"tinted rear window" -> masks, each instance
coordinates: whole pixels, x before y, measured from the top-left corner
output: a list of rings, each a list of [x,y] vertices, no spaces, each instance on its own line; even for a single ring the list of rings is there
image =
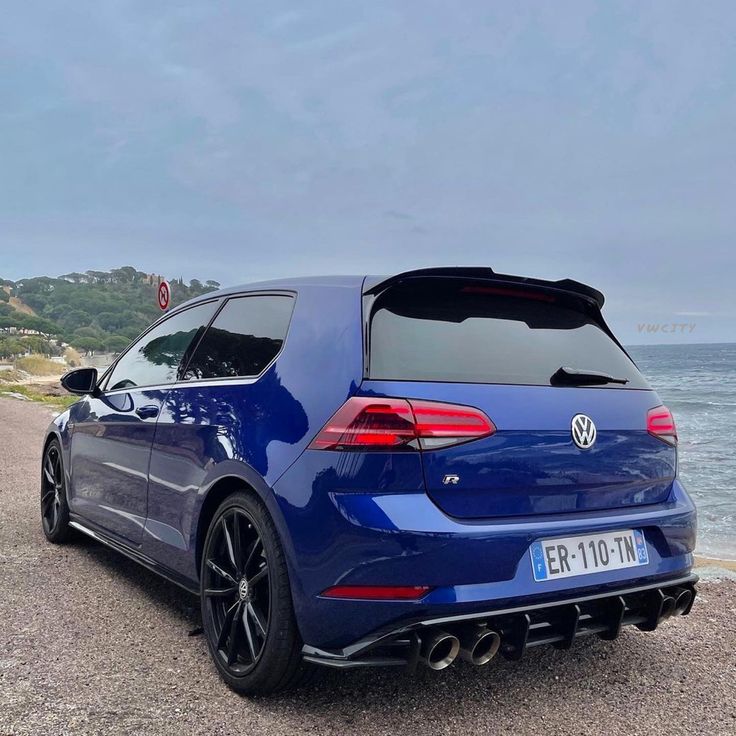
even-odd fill
[[[507,288],[457,280],[417,280],[391,289],[377,299],[372,314],[370,332],[369,375],[374,379],[541,385],[551,385],[551,376],[562,366],[588,371],[597,371],[628,380],[625,388],[648,388],[647,384],[630,359],[599,325],[583,301],[521,287]],[[618,384],[604,384],[608,387],[623,387]]]
[[[293,298],[288,296],[255,295],[230,299],[221,310],[201,340],[184,374],[184,380],[258,376],[276,356],[280,351],[286,336],[294,302]]]

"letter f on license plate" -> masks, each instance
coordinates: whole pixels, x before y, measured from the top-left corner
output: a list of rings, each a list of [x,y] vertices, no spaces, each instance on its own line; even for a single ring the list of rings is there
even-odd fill
[[[639,529],[580,536],[535,541],[530,548],[531,561],[534,578],[537,582],[598,572],[647,565],[649,561],[647,547],[643,532]]]

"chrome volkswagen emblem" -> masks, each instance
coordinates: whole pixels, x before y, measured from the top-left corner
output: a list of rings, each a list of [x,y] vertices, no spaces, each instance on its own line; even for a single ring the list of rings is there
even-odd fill
[[[582,449],[589,449],[595,443],[597,434],[595,425],[589,416],[582,414],[577,414],[572,418],[571,427],[572,438],[576,446]]]
[[[238,584],[238,592],[240,600],[247,600],[249,596],[249,586],[248,581],[243,577]]]

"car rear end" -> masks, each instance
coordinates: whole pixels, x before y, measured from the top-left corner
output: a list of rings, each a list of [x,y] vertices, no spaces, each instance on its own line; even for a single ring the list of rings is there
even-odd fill
[[[284,487],[308,475],[314,492],[305,512],[318,521],[319,533],[299,535],[295,545],[302,566],[296,603],[308,660],[338,666],[424,662],[439,669],[460,654],[479,665],[499,651],[510,659],[520,657],[527,647],[545,643],[565,647],[584,634],[615,638],[624,624],[651,631],[669,615],[689,613],[695,592],[691,571],[695,534],[695,509],[677,477],[676,431],[672,417],[607,327],[601,315],[602,295],[572,281],[549,282],[498,275],[488,270],[446,269],[413,273],[366,285],[363,296],[365,348],[363,381],[314,438],[293,472],[280,481]]]

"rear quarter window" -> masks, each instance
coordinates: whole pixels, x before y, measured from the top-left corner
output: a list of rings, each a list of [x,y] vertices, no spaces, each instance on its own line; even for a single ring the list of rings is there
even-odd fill
[[[605,373],[629,381],[624,385],[604,384],[612,388],[648,388],[647,383],[627,355],[609,335],[583,300],[540,290],[494,286],[460,280],[418,280],[391,288],[377,298],[371,314],[369,336],[369,374],[372,379],[537,385],[552,385],[551,377],[562,366]]]
[[[241,377],[252,377],[260,375],[281,350],[286,337],[294,303],[293,297],[285,295],[253,295],[229,299],[215,318],[197,347],[184,373],[183,380]]]

